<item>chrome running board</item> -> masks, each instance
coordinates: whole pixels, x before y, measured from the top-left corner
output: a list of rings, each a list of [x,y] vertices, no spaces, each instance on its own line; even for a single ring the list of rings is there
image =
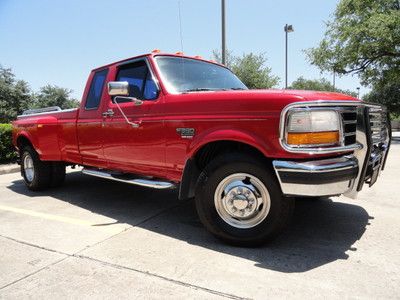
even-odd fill
[[[135,185],[152,188],[157,189],[170,189],[176,187],[173,183],[165,181],[160,181],[148,179],[140,178],[130,178],[126,176],[118,174],[113,174],[108,172],[95,169],[88,169],[84,168],[81,173],[88,175],[106,179],[122,182]]]

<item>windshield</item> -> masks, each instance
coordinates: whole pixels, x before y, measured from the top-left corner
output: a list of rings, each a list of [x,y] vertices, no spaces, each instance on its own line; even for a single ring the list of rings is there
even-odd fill
[[[248,89],[229,69],[215,64],[188,58],[163,56],[156,56],[155,59],[160,70],[164,82],[170,92],[183,93],[185,92],[200,91],[237,90]]]

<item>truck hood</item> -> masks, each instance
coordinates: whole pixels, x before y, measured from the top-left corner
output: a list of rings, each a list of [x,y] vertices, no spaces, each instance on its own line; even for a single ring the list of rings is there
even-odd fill
[[[224,114],[228,113],[253,114],[257,114],[272,113],[279,114],[285,106],[294,102],[317,101],[317,100],[330,101],[362,101],[358,99],[347,95],[337,93],[316,91],[294,90],[288,90],[268,89],[266,90],[233,90],[227,91],[193,92],[183,94],[169,95],[169,101],[171,108],[176,105],[175,111],[181,111],[187,113],[203,113]]]
[[[261,98],[266,99],[281,99],[282,101],[287,98],[287,101],[309,101],[322,100],[345,101],[347,100],[352,101],[359,100],[351,96],[339,93],[319,91],[303,90],[279,89],[260,89],[258,90],[237,90],[227,91],[205,92],[197,92],[192,94],[204,95],[206,97],[207,94],[212,94],[213,96],[217,96],[226,97],[234,99],[238,98],[257,99]]]

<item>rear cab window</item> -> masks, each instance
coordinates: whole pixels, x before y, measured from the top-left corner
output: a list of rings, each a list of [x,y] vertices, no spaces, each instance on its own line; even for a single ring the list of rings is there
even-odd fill
[[[108,71],[108,69],[103,69],[105,70],[96,71],[92,79],[90,87],[87,98],[86,97],[85,108],[87,110],[97,109],[98,108],[100,103],[105,82]]]

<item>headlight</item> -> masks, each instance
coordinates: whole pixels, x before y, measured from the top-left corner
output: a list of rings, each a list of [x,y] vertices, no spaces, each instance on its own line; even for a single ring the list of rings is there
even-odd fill
[[[299,110],[295,111],[289,112],[286,125],[286,143],[291,146],[297,147],[302,146],[321,146],[340,145],[340,124],[338,112],[331,110]]]

